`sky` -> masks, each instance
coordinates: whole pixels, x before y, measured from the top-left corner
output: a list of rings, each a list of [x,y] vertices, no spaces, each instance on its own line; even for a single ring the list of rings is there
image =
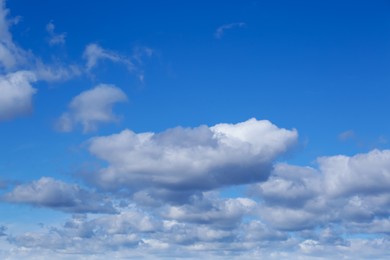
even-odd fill
[[[390,3],[386,1],[333,0],[327,1],[151,1],[72,1],[0,0],[0,259],[7,259],[386,259],[390,257],[390,127],[388,120],[390,93]]]

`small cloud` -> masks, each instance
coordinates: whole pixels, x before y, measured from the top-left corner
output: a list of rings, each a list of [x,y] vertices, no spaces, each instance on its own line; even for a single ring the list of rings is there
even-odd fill
[[[352,139],[354,139],[356,136],[355,132],[352,130],[348,130],[343,132],[338,135],[338,139],[341,141],[346,141]]]
[[[126,66],[128,71],[136,76],[141,83],[143,83],[145,78],[145,74],[143,70],[145,59],[149,58],[154,55],[155,51],[150,48],[142,46],[135,47],[131,55],[129,56],[122,55],[114,51],[102,48],[101,46],[95,43],[90,43],[92,44],[87,45],[83,53],[83,57],[86,61],[85,68],[87,72],[90,72],[99,65],[100,62],[104,60],[108,60],[112,62],[122,64]]]
[[[50,37],[49,39],[49,43],[51,46],[56,45],[61,45],[65,44],[65,41],[66,33],[62,33],[58,34],[54,32],[55,28],[53,21],[50,21],[46,26],[46,30],[48,33]]]
[[[115,103],[123,102],[127,101],[127,96],[120,88],[110,85],[101,84],[92,89],[85,91],[73,98],[69,105],[68,111],[62,114],[58,120],[56,126],[59,131],[64,132],[69,132],[73,130],[76,125],[81,124],[83,128],[84,133],[96,130],[99,124],[113,122],[117,121],[119,119],[112,113],[112,108]]]
[[[86,61],[86,70],[89,71],[96,67],[101,60],[109,60],[113,62],[121,63],[125,64],[130,71],[134,70],[134,66],[130,59],[120,55],[116,52],[105,49],[98,45],[98,44],[93,43],[88,45],[87,46],[84,51],[83,56],[83,57]]]
[[[225,32],[227,30],[235,28],[241,28],[246,26],[246,23],[242,22],[239,22],[235,23],[225,24],[217,28],[214,34],[214,37],[217,39],[221,39]]]

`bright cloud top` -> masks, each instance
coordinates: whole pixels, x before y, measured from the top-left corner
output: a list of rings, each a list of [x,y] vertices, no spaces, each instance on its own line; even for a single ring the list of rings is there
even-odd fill
[[[127,96],[122,90],[112,85],[100,84],[94,88],[83,92],[77,96],[73,98],[69,105],[69,108],[67,112],[63,113],[57,123],[58,130],[65,132],[72,131],[79,123],[82,127],[84,133],[96,130],[99,124],[104,123],[115,122],[119,119],[114,114],[112,110],[114,104],[127,101]]]
[[[137,134],[129,130],[125,130],[118,134],[91,139],[89,149],[91,153],[103,160],[109,162],[109,166],[101,171],[95,176],[91,176],[100,186],[110,188],[123,186],[137,189],[141,187],[150,186],[168,189],[190,190],[195,189],[207,190],[223,186],[262,181],[266,180],[270,172],[273,160],[290,149],[297,140],[297,131],[282,129],[265,120],[252,119],[238,124],[218,124],[212,127],[202,126],[194,128],[186,128],[178,127],[159,133],[146,132]]]

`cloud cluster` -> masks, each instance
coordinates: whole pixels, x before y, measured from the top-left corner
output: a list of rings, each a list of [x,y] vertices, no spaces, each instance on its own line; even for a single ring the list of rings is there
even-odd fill
[[[0,121],[31,113],[33,96],[38,90],[31,85],[39,80],[48,81],[58,81],[65,80],[80,74],[79,69],[75,65],[67,66],[63,66],[62,64],[48,65],[44,63],[30,51],[24,50],[15,43],[9,30],[13,22],[8,17],[8,11],[5,7],[5,1],[1,0],[0,3],[0,89]],[[48,27],[53,34],[54,25]]]
[[[281,164],[276,167],[268,182],[256,184],[251,190],[263,201],[259,214],[271,226],[280,230],[299,231],[332,224],[339,225],[350,233],[375,233],[384,234],[390,232],[387,227],[390,214],[390,192],[388,188],[390,184],[390,150],[374,150],[368,153],[351,156],[339,156],[322,157],[318,159],[318,169]]]
[[[159,133],[135,133],[129,130],[114,135],[91,138],[88,149],[91,153],[107,162],[107,167],[88,176],[93,184],[103,189],[94,192],[46,177],[32,183],[17,186],[2,197],[9,202],[22,203],[85,215],[75,215],[61,226],[52,226],[40,231],[17,234],[8,229],[4,236],[15,249],[26,248],[33,255],[36,248],[40,248],[40,254],[57,252],[59,258],[70,253],[83,257],[87,254],[98,259],[109,257],[148,257],[168,258],[185,256],[196,259],[200,257],[251,259],[256,258],[279,259],[323,257],[378,258],[385,257],[390,240],[390,193],[388,189],[390,182],[390,150],[377,150],[352,156],[338,155],[318,158],[316,167],[305,167],[273,162],[282,154],[290,149],[297,139],[296,131],[279,128],[265,120],[252,119],[238,124],[218,124],[212,127],[176,128]],[[222,190],[240,184],[248,190],[240,196],[221,197]],[[372,239],[362,238],[362,234],[372,234]]]
[[[202,126],[191,128],[178,127],[158,133],[151,132],[137,133],[127,129],[115,134],[91,138],[86,145],[91,155],[104,162],[101,169],[82,175],[85,186],[44,177],[29,183],[0,182],[1,201],[12,204],[21,204],[60,211],[67,214],[62,224],[43,225],[24,233],[20,228],[4,223],[0,224],[0,259],[94,259],[147,258],[168,259],[185,257],[189,259],[311,259],[348,258],[386,259],[390,257],[388,250],[390,244],[390,150],[376,150],[351,156],[339,155],[318,158],[316,166],[299,166],[280,162],[282,156],[293,148],[298,138],[298,131],[280,128],[268,121],[253,119],[234,124],[221,123],[211,126]],[[0,0],[0,121],[31,113],[34,94],[38,91],[33,85],[38,80],[53,81],[69,79],[82,73],[91,73],[104,61],[123,64],[143,82],[142,64],[145,58],[152,56],[154,51],[148,48],[135,48],[130,56],[125,56],[94,43],[87,45],[84,52],[85,66],[64,66],[60,64],[46,64],[30,52],[19,47],[13,40],[9,30],[12,23],[7,16],[4,1]],[[116,122],[120,119],[113,111],[114,105],[128,100],[123,90],[111,85],[100,84],[75,96],[57,122],[58,130],[68,132],[80,127],[84,133],[96,130],[101,124]],[[65,33],[57,34],[51,21],[46,28],[50,45],[65,44]],[[215,38],[220,39],[228,29],[243,27],[245,23],[224,24],[215,31]],[[351,130],[339,135],[341,142],[355,137]],[[238,194],[230,191],[239,188]]]
[[[115,122],[119,119],[112,111],[113,107],[116,103],[125,102],[127,101],[127,96],[122,90],[112,85],[100,84],[94,88],[83,92],[73,98],[69,105],[68,111],[62,114],[57,123],[57,129],[60,131],[67,132],[72,131],[79,123],[82,127],[84,133],[96,130],[99,124],[104,123]]]
[[[48,63],[44,62],[30,51],[25,50],[17,45],[13,40],[9,29],[13,23],[8,17],[8,11],[5,7],[5,1],[0,0],[0,93],[0,121],[27,114],[32,111],[33,96],[38,90],[32,86],[37,81],[46,81],[48,82],[68,80],[87,72],[88,73],[99,64],[102,60],[108,60],[121,63],[125,65],[131,73],[135,74],[142,83],[144,79],[144,71],[141,69],[144,57],[150,57],[153,52],[150,48],[135,48],[130,58],[120,55],[113,51],[106,50],[96,44],[90,44],[86,46],[83,56],[86,60],[85,69],[75,64],[69,64],[65,65],[57,59],[53,58],[54,62]],[[104,122],[112,122],[116,121],[116,117],[111,113],[111,107],[113,103],[125,101],[126,97],[125,94],[117,88],[105,89],[99,87],[93,91],[97,96],[101,92],[108,95],[106,100],[103,96],[96,97],[101,104],[91,103],[94,98],[92,92],[82,93],[74,99],[70,105],[70,112],[64,113],[60,120],[59,128],[63,131],[69,131],[78,123],[82,124],[84,132],[93,131],[96,127],[97,123]],[[52,21],[47,24],[46,29],[49,35],[49,45],[61,45],[65,44],[66,33],[59,34],[55,32],[55,26]],[[96,113],[92,112],[97,109]]]

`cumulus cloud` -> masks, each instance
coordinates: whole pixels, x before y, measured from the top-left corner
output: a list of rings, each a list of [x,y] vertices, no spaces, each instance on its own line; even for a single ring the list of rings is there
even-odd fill
[[[61,45],[65,44],[66,33],[61,33],[59,34],[54,32],[55,28],[53,21],[50,21],[46,26],[46,30],[48,33],[50,38],[49,39],[49,44],[52,45]]]
[[[115,211],[111,203],[107,201],[101,196],[88,191],[81,188],[77,185],[68,184],[49,177],[43,177],[37,181],[34,181],[28,184],[17,185],[12,191],[2,196],[2,200],[5,201],[15,203],[22,203],[29,204],[33,206],[57,209],[67,212],[80,213],[84,213],[88,212],[95,213],[114,213]]]
[[[323,173],[327,192],[332,195],[336,196],[348,194],[375,194],[387,192],[390,185],[390,150],[374,150],[366,154],[359,154],[351,157],[345,156],[341,156],[323,157],[318,159],[320,168]]]
[[[385,223],[390,216],[390,197],[389,186],[390,177],[389,150],[374,150],[367,153],[350,156],[336,156],[322,157],[318,159],[318,169],[281,164],[277,165],[268,181],[254,185],[251,190],[263,201],[258,214],[270,225],[281,230],[300,230],[309,229],[334,223],[339,223],[350,232],[371,233],[374,226]]]
[[[67,132],[71,131],[79,124],[81,124],[84,133],[96,130],[99,124],[104,123],[115,122],[119,119],[112,111],[113,107],[116,103],[125,102],[127,101],[127,96],[122,90],[112,85],[101,84],[92,89],[85,91],[73,98],[69,105],[68,111],[62,114],[57,123],[57,129],[60,131]]]
[[[31,111],[32,107],[32,100],[33,96],[36,92],[36,89],[32,87],[32,83],[36,81],[36,78],[34,74],[28,71],[17,71],[19,72],[10,73],[4,76],[0,76],[0,120],[4,120],[12,118],[16,116],[27,114]]]
[[[89,151],[97,157],[108,162],[109,166],[89,178],[103,188],[116,189],[123,187],[137,190],[147,187],[159,188],[176,191],[209,190],[225,186],[265,181],[268,177],[271,169],[273,160],[287,151],[297,142],[297,131],[279,128],[266,120],[251,119],[237,124],[218,124],[212,127],[204,126],[193,128],[186,128],[178,127],[159,133],[146,132],[137,134],[130,130],[125,130],[118,134],[107,136],[97,137],[90,140]]]
[[[214,34],[214,37],[217,39],[221,39],[223,36],[226,30],[232,29],[235,28],[245,27],[247,25],[243,22],[239,22],[235,23],[225,24],[217,28]]]

